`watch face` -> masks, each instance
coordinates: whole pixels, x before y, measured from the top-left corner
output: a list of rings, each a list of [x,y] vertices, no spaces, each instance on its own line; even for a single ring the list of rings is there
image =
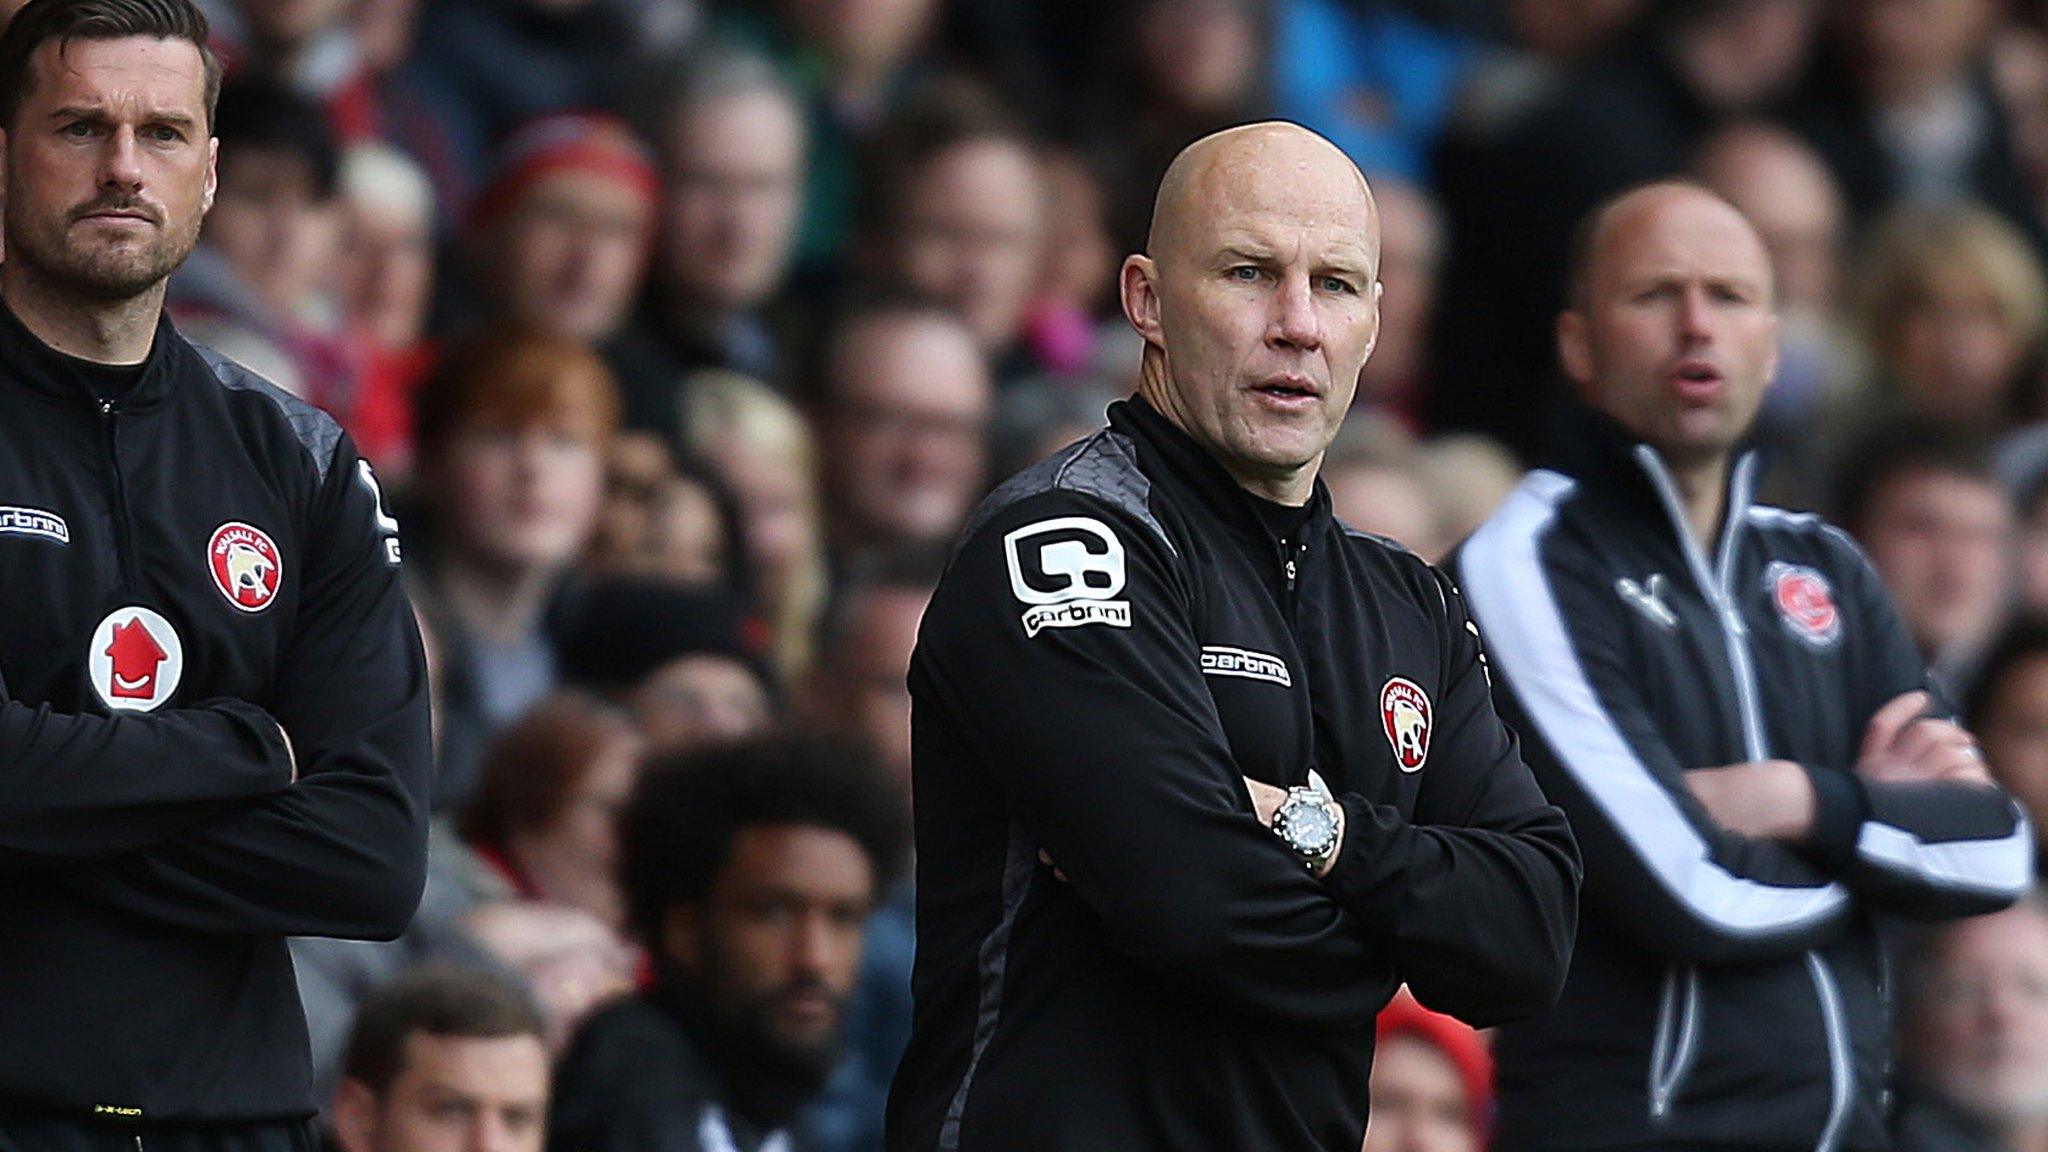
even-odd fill
[[[1311,803],[1289,804],[1286,810],[1287,839],[1296,849],[1305,853],[1316,854],[1324,850],[1334,838],[1336,833],[1335,821],[1326,807]]]

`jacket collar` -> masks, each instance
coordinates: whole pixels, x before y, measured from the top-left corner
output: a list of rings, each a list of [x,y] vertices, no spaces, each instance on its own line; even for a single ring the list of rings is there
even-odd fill
[[[1697,550],[1670,472],[1662,455],[1609,416],[1581,404],[1568,422],[1571,432],[1552,467],[1574,478],[1605,501],[1617,502],[1632,520],[1651,515],[1664,522],[1689,555]],[[1755,473],[1761,457],[1754,449],[1735,454],[1723,480],[1723,518],[1712,557],[1700,556],[1712,571],[1730,558],[1735,535],[1753,502]]]
[[[31,390],[61,401],[96,406],[101,400],[89,375],[90,363],[61,353],[41,341],[0,299],[0,363],[8,369],[7,374]],[[140,376],[126,394],[113,398],[124,412],[152,407],[169,396],[176,379],[176,360],[184,344],[167,315],[162,313]]]
[[[1136,395],[1109,405],[1109,427],[1138,441],[1149,458],[1170,474],[1176,487],[1192,493],[1217,514],[1231,531],[1270,543],[1275,537],[1257,511],[1259,498],[1246,491],[1208,450],[1162,415],[1141,396]],[[1334,524],[1329,493],[1320,475],[1315,480],[1300,536],[1312,536]]]

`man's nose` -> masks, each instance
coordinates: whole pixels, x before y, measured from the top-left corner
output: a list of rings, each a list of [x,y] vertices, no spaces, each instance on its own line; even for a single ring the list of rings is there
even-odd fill
[[[121,127],[108,134],[101,151],[101,183],[103,187],[112,186],[134,190],[140,187],[143,177],[140,161],[140,142],[132,128]]]
[[[1274,312],[1268,335],[1269,341],[1304,350],[1312,350],[1320,346],[1320,318],[1316,308],[1310,279],[1305,275],[1287,275],[1282,278],[1273,301]]]
[[[1713,337],[1712,304],[1705,289],[1693,287],[1688,289],[1680,296],[1679,317],[1681,333],[1689,343],[1701,343],[1709,340]]]

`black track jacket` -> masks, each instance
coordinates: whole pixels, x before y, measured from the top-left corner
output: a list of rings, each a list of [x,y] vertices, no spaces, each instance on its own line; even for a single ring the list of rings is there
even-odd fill
[[[408,922],[423,885],[429,743],[424,658],[398,575],[396,528],[382,508],[374,479],[332,419],[221,358],[193,347],[163,320],[139,380],[117,401],[98,398],[79,364],[46,348],[0,304],[0,771],[0,1106],[118,1120],[299,1118],[313,1113],[305,1026],[284,937],[292,933],[391,938]],[[290,735],[301,777],[295,785],[275,719]]]
[[[2030,880],[2031,835],[2016,807],[1997,790],[1956,784],[1866,784],[1852,773],[1870,715],[1896,694],[1922,686],[1922,665],[1895,609],[1855,544],[1820,519],[1751,504],[1752,457],[1731,468],[1725,523],[1712,556],[1696,546],[1660,456],[1591,415],[1582,459],[1565,471],[1535,471],[1458,553],[1454,567],[1489,644],[1499,697],[1547,794],[1567,810],[1585,853],[1587,911],[1562,1002],[1551,1013],[1504,1030],[1499,1041],[1500,1114],[1495,1146],[1505,1152],[1659,1148],[1882,1149],[1889,983],[1873,917],[1881,912],[1935,919],[1981,913],[2009,904]],[[1715,824],[1683,783],[1683,770],[1774,757],[1805,765],[1819,797],[1816,835],[1798,848],[1731,835]]]
[[[1425,1003],[1483,1025],[1526,1015],[1553,1002],[1574,935],[1578,860],[1565,820],[1540,794],[1491,702],[1480,644],[1450,583],[1407,551],[1339,525],[1319,482],[1304,525],[1286,539],[1267,529],[1253,501],[1210,455],[1141,401],[1112,405],[1109,427],[1007,482],[976,513],[926,615],[912,666],[918,925],[913,1035],[892,1089],[888,1143],[893,1152],[1314,1149],[1357,1152],[1365,1123],[1374,1015],[1404,979]],[[1313,769],[1342,801],[1349,826],[1335,869],[1320,881],[1256,818],[1241,776],[1302,785]],[[1038,862],[1043,848],[1067,878]]]

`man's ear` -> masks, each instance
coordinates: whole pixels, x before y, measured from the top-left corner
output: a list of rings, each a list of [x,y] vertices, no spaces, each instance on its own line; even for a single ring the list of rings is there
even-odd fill
[[[702,956],[702,943],[701,939],[702,919],[698,906],[686,902],[672,905],[664,915],[660,933],[663,958],[682,968],[693,969],[700,965]]]
[[[1575,310],[1567,310],[1559,314],[1556,329],[1556,342],[1560,363],[1568,376],[1583,392],[1589,388],[1593,375],[1592,357],[1584,317]]]
[[[202,204],[202,215],[210,210],[214,203],[217,191],[217,165],[219,149],[219,141],[217,137],[210,137],[208,141],[208,154],[207,171]]]
[[[1120,272],[1119,285],[1121,306],[1127,320],[1148,344],[1163,346],[1164,340],[1160,317],[1160,302],[1157,289],[1158,272],[1156,262],[1147,255],[1134,254],[1126,257]]]
[[[345,1077],[338,1086],[332,1104],[332,1126],[342,1152],[372,1152],[376,1147],[378,1101],[375,1094],[367,1084],[351,1077]]]

